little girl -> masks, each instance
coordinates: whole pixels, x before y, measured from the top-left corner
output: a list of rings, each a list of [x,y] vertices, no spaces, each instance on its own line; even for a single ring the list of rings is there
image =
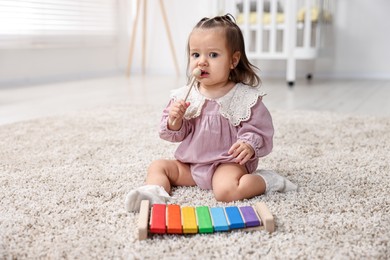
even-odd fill
[[[192,89],[186,103],[184,99],[190,86],[177,89],[172,92],[171,99],[162,116],[159,134],[162,139],[173,142],[181,142],[175,153],[175,160],[156,160],[149,167],[145,185],[129,192],[126,198],[126,207],[128,211],[138,211],[141,200],[147,199],[153,203],[164,203],[170,199],[171,186],[198,186],[203,189],[211,189],[217,201],[228,202],[250,198],[271,191],[283,192],[297,189],[296,185],[274,172],[265,170],[257,170],[259,159],[272,151],[274,130],[270,114],[262,101],[263,94],[259,90],[260,79],[254,71],[255,67],[249,62],[246,56],[243,36],[233,17],[229,15],[201,19],[190,34],[188,42],[188,68],[190,72],[197,68],[201,69],[201,75],[197,78],[198,84]]]

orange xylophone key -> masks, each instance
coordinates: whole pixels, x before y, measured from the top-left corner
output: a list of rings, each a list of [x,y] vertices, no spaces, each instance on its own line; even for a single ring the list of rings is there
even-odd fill
[[[181,215],[180,206],[178,205],[173,205],[173,204],[167,206],[167,233],[174,234],[181,234],[183,233],[181,221]]]

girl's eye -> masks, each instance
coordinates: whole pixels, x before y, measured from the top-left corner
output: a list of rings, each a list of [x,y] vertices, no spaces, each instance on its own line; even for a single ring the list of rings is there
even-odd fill
[[[218,57],[218,54],[214,52],[212,53],[211,53],[208,55],[212,58],[214,58]]]
[[[192,55],[191,56],[195,58],[198,58],[200,56],[199,53],[192,53]]]

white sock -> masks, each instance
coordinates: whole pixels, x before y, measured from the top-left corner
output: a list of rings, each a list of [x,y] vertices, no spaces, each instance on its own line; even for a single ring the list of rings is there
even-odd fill
[[[154,185],[145,185],[131,191],[127,194],[125,201],[126,210],[130,212],[138,212],[140,208],[141,201],[144,200],[148,200],[150,201],[150,205],[157,204],[164,204],[168,201],[169,201],[171,197],[169,195],[164,189],[162,186]]]
[[[282,192],[282,193],[290,191],[294,191],[298,189],[298,186],[290,181],[286,178],[280,175],[273,171],[269,170],[258,170],[254,173],[262,177],[266,184],[266,189],[265,193],[271,192],[274,191]]]

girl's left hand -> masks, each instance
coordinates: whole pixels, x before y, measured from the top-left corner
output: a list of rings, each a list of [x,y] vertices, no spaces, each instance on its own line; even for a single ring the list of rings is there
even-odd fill
[[[240,165],[244,165],[249,159],[251,159],[255,152],[251,145],[248,144],[242,141],[237,141],[236,143],[232,145],[228,152],[230,154],[234,157],[236,158],[236,162],[240,164]]]

